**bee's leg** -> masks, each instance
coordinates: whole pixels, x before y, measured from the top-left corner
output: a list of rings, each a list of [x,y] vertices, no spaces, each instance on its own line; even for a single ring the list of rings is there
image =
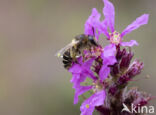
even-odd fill
[[[91,55],[92,51],[92,47],[89,48],[89,52]]]
[[[81,53],[83,60],[84,63],[85,61],[85,57],[84,50],[82,50],[82,55]]]
[[[89,42],[87,49],[89,52],[90,54],[91,52],[91,50],[92,46]]]
[[[84,63],[85,61],[85,56],[86,55],[82,54],[83,60]]]
[[[90,57],[92,53],[92,48],[91,50],[92,46],[90,44],[87,49],[87,58],[91,58]]]

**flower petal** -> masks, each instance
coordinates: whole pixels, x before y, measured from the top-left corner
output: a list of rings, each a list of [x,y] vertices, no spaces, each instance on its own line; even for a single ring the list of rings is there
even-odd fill
[[[148,23],[149,14],[143,14],[143,15],[137,18],[136,20],[126,27],[126,29],[123,29],[125,30],[121,33],[121,37],[122,37],[134,30],[138,28],[143,25]]]
[[[82,72],[82,67],[79,65],[75,63],[76,64],[72,64],[74,65],[69,69],[69,72],[73,73],[78,74]]]
[[[71,69],[67,70],[72,73],[78,74],[82,73],[82,69],[81,65],[83,64],[83,60],[82,56],[77,59],[77,60],[79,64],[75,63],[72,65],[73,66],[69,68]]]
[[[92,64],[95,59],[93,58],[90,59],[84,62],[83,66],[86,68],[90,68]]]
[[[131,47],[135,45],[138,46],[138,44],[136,40],[132,40],[128,42],[121,42],[121,44],[120,45],[125,47],[126,46]]]
[[[98,38],[100,33],[98,33],[100,32],[96,33],[96,29],[99,22],[100,24],[100,19],[101,15],[97,10],[96,8],[93,8],[92,11],[91,15],[90,15],[85,24],[85,27],[84,34],[89,35],[95,36],[98,40]]]
[[[97,23],[99,24],[98,27],[99,30],[101,34],[102,33],[108,38],[110,38],[109,33],[107,29],[107,20],[105,18],[101,23]]]
[[[105,45],[104,52],[102,54],[102,59],[112,57],[110,56],[115,56],[116,50],[116,46],[114,44],[110,44],[106,46]]]
[[[92,71],[91,71],[90,67],[92,66],[93,62],[93,61],[96,59],[92,58],[88,60],[83,63],[82,67],[83,69],[83,73],[87,76],[94,80],[96,80],[97,79]]]
[[[93,110],[94,112],[95,106],[99,106],[104,104],[104,102],[106,95],[104,90],[101,91],[96,93],[91,96],[83,102],[80,108],[81,112],[81,115],[92,115]]]
[[[99,73],[100,79],[101,81],[105,80],[108,76],[110,72],[110,67],[109,69],[108,65],[103,65],[100,70]]]
[[[74,90],[76,90],[75,93],[74,100],[74,104],[77,104],[78,102],[78,97],[89,90],[92,89],[92,86],[81,86],[79,87],[78,87]]]
[[[115,10],[113,4],[108,0],[103,0],[105,5],[103,9],[103,13],[105,17],[105,18],[107,21],[107,23],[112,33],[113,31],[114,33],[115,29],[114,24],[115,26],[114,22],[115,24]]]
[[[100,80],[102,80],[102,81],[106,79],[108,76],[110,72],[110,67],[109,69],[108,65],[114,65],[112,64],[116,63],[116,55],[115,57],[116,51],[116,46],[114,44],[111,44],[107,45],[104,49],[104,51],[101,55],[102,60],[103,58],[103,64],[99,72]]]
[[[81,82],[84,82],[87,77],[86,75],[82,74],[75,74],[71,75],[73,76],[71,80],[70,81],[72,84],[73,82],[73,88],[76,88],[80,86]]]
[[[97,80],[97,78],[94,74],[93,71],[89,70],[91,69],[86,70],[88,69],[84,70],[85,75],[93,80]]]

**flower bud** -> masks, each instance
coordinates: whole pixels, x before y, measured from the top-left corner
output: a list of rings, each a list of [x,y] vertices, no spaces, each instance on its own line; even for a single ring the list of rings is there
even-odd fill
[[[138,61],[140,60],[135,60],[131,65],[129,68],[127,73],[131,78],[139,74],[143,68],[144,66],[143,62]]]
[[[122,58],[120,64],[120,69],[123,70],[124,70],[129,67],[130,62],[132,58],[134,55],[132,52],[128,52],[130,53],[126,53]]]

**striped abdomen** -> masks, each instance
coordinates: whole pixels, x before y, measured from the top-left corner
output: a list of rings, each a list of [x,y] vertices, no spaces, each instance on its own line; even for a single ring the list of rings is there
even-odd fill
[[[70,50],[67,50],[63,55],[63,63],[65,68],[68,69],[72,66],[72,62],[73,60],[70,54]]]

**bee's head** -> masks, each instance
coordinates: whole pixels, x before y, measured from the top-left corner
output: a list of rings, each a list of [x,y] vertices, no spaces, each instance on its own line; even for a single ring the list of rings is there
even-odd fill
[[[84,34],[79,34],[81,35],[77,35],[75,38],[76,41],[80,41],[78,42],[82,44],[87,44],[88,40],[88,36]]]
[[[98,44],[95,40],[94,36],[88,35],[88,40],[89,38],[90,43],[96,46],[98,46]]]
[[[90,44],[95,45],[93,46],[98,46],[98,44],[95,39],[94,36],[82,34],[75,37],[76,42],[77,41],[79,41],[84,44],[88,43],[89,40]]]
[[[85,34],[82,34],[75,36],[75,39],[78,40],[82,40],[86,38],[86,35]]]

